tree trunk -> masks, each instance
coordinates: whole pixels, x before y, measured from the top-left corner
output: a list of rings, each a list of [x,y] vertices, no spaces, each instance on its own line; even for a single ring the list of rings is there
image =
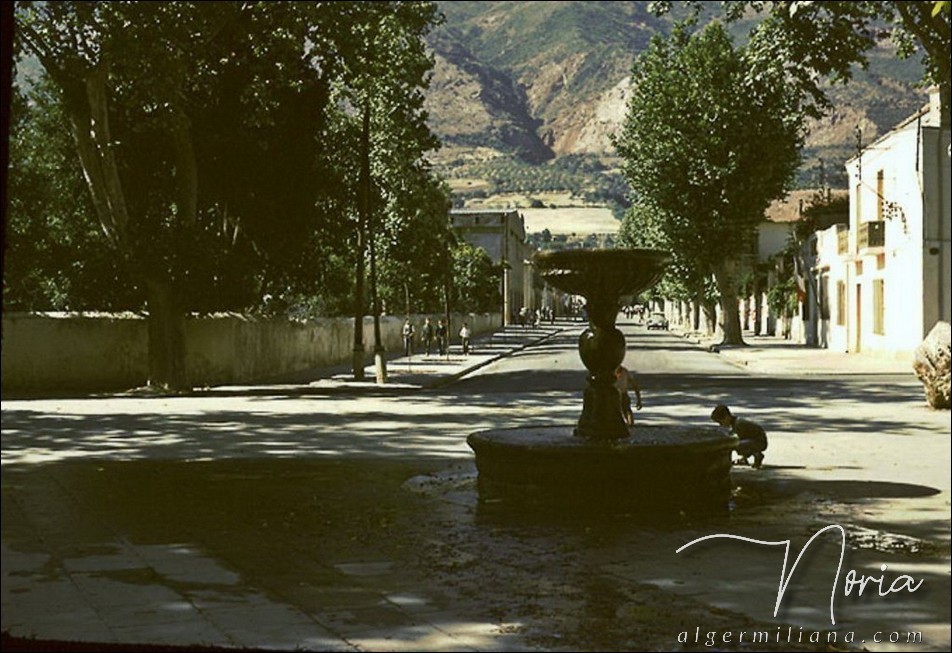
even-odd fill
[[[444,281],[443,291],[444,295],[444,315],[447,332],[447,340],[448,340],[451,327],[450,317],[451,313],[451,306],[450,302],[451,290],[451,280],[448,276]]]
[[[700,333],[700,322],[702,306],[704,305],[704,285],[699,283],[695,291],[695,296],[693,304],[693,331]]]
[[[358,230],[355,277],[354,320],[354,341],[352,363],[353,378],[361,382],[364,378],[364,355],[365,351],[363,337],[364,297],[366,233],[369,218],[370,170],[370,100],[365,99],[363,114],[361,140],[360,146],[361,150],[360,179],[358,194]]]
[[[702,307],[707,327],[707,334],[712,335],[716,332],[717,324],[717,320],[716,303],[705,298],[702,302]]]
[[[727,261],[715,270],[715,278],[720,296],[723,338],[721,345],[745,345],[742,334],[738,301],[738,286],[735,271],[735,263]]]
[[[145,281],[148,309],[148,338],[149,386],[167,391],[184,391],[192,389],[188,378],[186,362],[185,312],[177,301],[171,282],[166,279],[150,278]]]
[[[89,72],[81,88],[60,79],[59,83],[64,89],[64,106],[68,116],[77,153],[94,208],[104,233],[114,246],[124,254],[128,254],[127,226],[129,219],[122,185],[114,155],[108,115],[106,83],[107,71],[101,66]]]
[[[372,211],[368,211],[370,267],[370,287],[373,316],[375,375],[377,384],[385,384],[387,380],[387,373],[385,357],[385,349],[382,342],[380,319],[381,309],[377,286],[375,237]]]

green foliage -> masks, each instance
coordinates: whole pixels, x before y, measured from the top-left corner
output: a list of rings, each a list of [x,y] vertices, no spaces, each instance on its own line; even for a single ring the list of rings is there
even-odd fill
[[[670,253],[672,258],[662,278],[649,292],[650,296],[687,300],[697,299],[699,293],[709,301],[716,301],[718,296],[709,276],[696,268],[690,259],[684,259],[668,240],[663,225],[665,221],[662,210],[643,201],[632,205],[623,218],[619,234],[619,243],[620,247],[659,249]]]
[[[500,310],[502,270],[493,261],[484,249],[462,241],[452,250],[453,268],[453,275],[451,308],[463,312],[483,313]]]
[[[412,241],[421,213],[429,226],[445,220],[446,190],[436,199],[420,199],[437,186],[421,155],[438,144],[426,127],[421,94],[432,62],[424,48],[423,35],[438,18],[433,3],[86,3],[62,2],[18,4],[17,51],[40,60],[44,81],[11,129],[11,242],[5,301],[13,308],[140,308],[146,279],[157,278],[171,282],[177,300],[185,310],[256,310],[269,314],[336,314],[351,310],[356,233],[359,121],[353,121],[360,97],[369,96],[377,103],[373,126],[376,208],[385,233],[380,239],[385,255]],[[450,274],[447,248],[430,240],[430,251],[442,252],[443,276]],[[79,160],[91,182],[84,190]],[[447,229],[442,224],[432,230],[445,239]],[[92,132],[99,141],[82,142]]]
[[[318,199],[333,187],[325,160],[316,157],[328,95],[326,80],[307,62],[313,57],[328,56],[306,40],[309,29],[319,29],[319,17],[302,6],[292,9],[234,3],[61,3],[18,5],[18,46],[40,60],[71,128],[99,222],[122,266],[125,285],[132,290],[154,282],[172,285],[177,303],[184,309],[201,311],[246,308],[271,290],[297,284],[303,289],[321,274],[321,231],[333,232],[335,214],[318,210]]]
[[[798,304],[797,285],[795,280],[792,275],[786,274],[771,285],[767,292],[767,300],[768,306],[775,314],[784,318],[789,318],[793,316],[798,309]]]
[[[950,13],[947,3],[903,0],[877,1],[821,2],[788,1],[769,3],[757,1],[724,3],[726,18],[731,21],[739,19],[751,9],[767,17],[752,33],[750,49],[765,58],[782,62],[787,68],[790,84],[812,99],[807,108],[816,116],[831,106],[821,80],[830,78],[834,83],[853,80],[857,64],[865,70],[874,47],[889,37],[900,58],[906,58],[921,50],[925,81],[940,86],[942,101],[942,124],[949,125],[950,89],[952,85],[952,40],[950,36]],[[664,13],[672,8],[671,2],[652,2],[655,13]],[[702,6],[698,1],[685,2],[699,12]]]
[[[12,96],[9,150],[8,205],[4,259],[4,309],[15,311],[45,311],[126,309],[140,305],[143,299],[121,283],[122,271],[114,252],[101,246],[102,235],[93,215],[64,117],[48,85],[40,84],[24,95],[16,86]]]
[[[734,50],[724,29],[713,23],[697,35],[691,36],[684,28],[678,28],[668,40],[657,38],[636,63],[633,74],[636,85],[623,131],[615,144],[625,161],[624,171],[638,200],[652,208],[665,241],[681,260],[696,270],[698,278],[711,273],[725,259],[738,260],[746,250],[769,202],[786,192],[799,161],[803,117],[796,97],[791,97],[783,83],[782,71],[761,60],[748,61],[743,50]]]
[[[690,34],[685,25],[679,25],[668,39],[655,38],[633,67],[634,90],[622,134],[615,141],[639,209],[626,217],[625,235],[629,240],[659,243],[675,255],[671,271],[684,278],[677,295],[697,295],[708,277],[715,275],[725,317],[725,340],[740,343],[739,319],[734,302],[743,268],[748,263],[758,225],[770,201],[787,192],[800,161],[804,113],[799,97],[787,84],[783,67],[744,49],[735,49],[724,27],[713,22],[696,34]]]
[[[401,204],[390,206],[394,212],[386,220],[380,233],[376,235],[378,246],[378,291],[382,299],[392,312],[405,310],[405,303],[410,300],[410,312],[437,312],[443,310],[445,285],[450,281],[453,262],[452,251],[455,240],[450,230],[448,188],[431,177],[424,176],[409,187],[415,192]]]

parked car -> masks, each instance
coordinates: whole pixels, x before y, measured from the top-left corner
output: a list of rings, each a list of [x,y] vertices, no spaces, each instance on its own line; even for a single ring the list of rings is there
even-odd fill
[[[669,322],[663,313],[659,312],[654,312],[649,317],[647,321],[647,330],[657,329],[666,330],[669,328]]]

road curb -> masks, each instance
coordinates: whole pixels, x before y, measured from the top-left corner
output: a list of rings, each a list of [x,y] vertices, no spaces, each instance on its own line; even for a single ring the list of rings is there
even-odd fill
[[[421,385],[421,390],[430,390],[440,388],[450,384],[460,379],[473,372],[501,359],[523,350],[530,346],[537,345],[562,332],[564,328],[559,329],[509,350],[489,358],[461,371],[450,374],[435,380],[433,382]]]

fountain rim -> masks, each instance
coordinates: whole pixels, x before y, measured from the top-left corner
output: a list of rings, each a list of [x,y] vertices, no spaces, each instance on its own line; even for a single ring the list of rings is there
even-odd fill
[[[584,296],[591,301],[597,298],[609,299],[638,293],[654,285],[661,277],[673,257],[667,252],[654,249],[634,249],[601,248],[597,249],[551,250],[537,253],[534,257],[534,264],[546,281],[565,292]]]
[[[622,261],[633,260],[652,262],[659,266],[671,262],[672,256],[669,252],[663,250],[647,248],[586,248],[566,250],[548,250],[535,253],[532,258],[542,272],[560,270],[580,270],[580,264],[588,264],[597,261],[617,259]]]
[[[641,452],[643,454],[682,451],[703,452],[735,447],[739,440],[737,436],[713,425],[660,423],[662,424],[640,424],[633,427],[628,437],[617,439],[584,438],[574,434],[574,426],[567,424],[541,424],[516,427],[487,429],[471,433],[467,438],[467,442],[473,450],[490,450],[555,455],[578,455],[586,451],[595,454],[612,452],[616,455]],[[662,438],[652,437],[664,434]]]

